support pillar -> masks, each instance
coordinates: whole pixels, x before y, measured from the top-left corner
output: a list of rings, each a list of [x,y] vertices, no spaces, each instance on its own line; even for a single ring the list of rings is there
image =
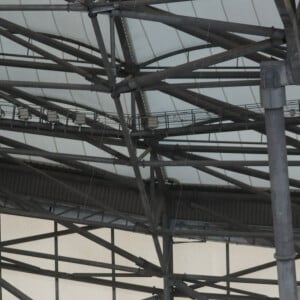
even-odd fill
[[[0,244],[2,241],[2,216],[0,213]],[[0,300],[2,300],[3,299],[2,288],[1,286],[0,288]],[[0,279],[2,279],[2,267],[0,267]],[[1,258],[2,254],[1,256],[1,250],[0,253],[0,263],[2,262]]]
[[[226,242],[226,276],[229,277],[230,273],[230,240],[229,238]],[[228,278],[226,282],[227,293],[228,297],[230,294],[230,281]]]
[[[286,76],[286,69],[283,62],[275,62],[271,61],[262,63],[261,68],[261,97],[262,105],[265,110],[265,122],[268,145],[269,162],[270,170],[271,193],[274,234],[276,253],[277,266],[280,300],[298,300],[295,267],[295,252],[293,232],[292,219],[291,202],[289,189],[288,170],[285,130],[285,124],[283,108],[286,102],[285,87],[287,81]]]
[[[116,285],[115,287],[116,280],[116,276],[115,259],[115,253],[113,249],[111,250],[111,254],[112,272],[112,300],[116,300]],[[115,232],[113,227],[111,230],[111,243],[114,247],[115,245]]]
[[[171,277],[173,274],[173,243],[172,236],[166,233],[164,233],[162,237],[163,237],[163,252],[165,264],[164,281],[164,285],[163,300],[172,300],[174,299],[173,294],[173,283]],[[168,211],[167,207],[166,207],[163,218],[163,228],[166,229],[170,229],[170,220],[168,215]]]
[[[55,275],[56,273],[55,280],[55,299],[58,300],[59,300],[59,279],[57,275],[59,271],[59,265],[58,258],[59,254],[58,239],[58,234],[57,236],[58,230],[58,226],[57,222],[54,222],[54,245],[55,263]]]

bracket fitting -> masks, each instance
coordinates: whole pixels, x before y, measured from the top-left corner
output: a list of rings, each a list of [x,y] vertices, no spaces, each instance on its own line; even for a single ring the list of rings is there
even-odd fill
[[[266,109],[274,109],[283,107],[286,103],[285,86],[289,84],[292,80],[287,67],[284,61],[267,61],[261,63],[261,84],[260,88],[261,92],[261,105]]]

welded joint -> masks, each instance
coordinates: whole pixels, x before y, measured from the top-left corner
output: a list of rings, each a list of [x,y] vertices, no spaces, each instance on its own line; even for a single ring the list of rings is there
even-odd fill
[[[89,14],[90,18],[92,16],[96,16],[97,14],[108,13],[114,10],[119,9],[119,3],[115,2],[116,3],[109,3],[105,4],[102,6],[93,7],[93,6],[88,7]]]
[[[138,158],[138,162],[141,161],[143,161],[143,158],[146,158],[144,157],[152,151],[152,147],[149,147],[146,149],[145,150]]]
[[[266,61],[261,63],[261,83],[260,87],[261,101],[261,105],[266,109],[272,109],[281,108],[286,105],[285,86],[290,84],[293,82],[290,70],[285,62],[286,61]]]
[[[139,88],[138,83],[135,81],[137,80],[131,79],[128,81],[128,85],[130,89],[134,90]]]
[[[281,256],[276,253],[274,254],[274,258],[278,261],[283,261],[281,262],[288,261],[294,261],[298,255],[295,251],[293,254],[284,256]]]
[[[285,34],[283,30],[272,27],[272,33],[270,37],[273,40],[281,40],[285,38]]]
[[[264,88],[277,88],[288,85],[290,81],[289,79],[290,79],[287,72],[288,70],[284,61],[265,61],[260,64],[261,70],[261,87]]]

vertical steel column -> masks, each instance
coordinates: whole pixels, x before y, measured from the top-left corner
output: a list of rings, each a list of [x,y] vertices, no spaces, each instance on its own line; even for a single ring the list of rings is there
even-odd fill
[[[155,170],[154,166],[150,166],[150,206],[154,216],[156,215],[157,202],[158,202],[157,198],[158,196],[156,191],[155,176]],[[154,161],[155,157],[154,158],[153,150],[151,150],[150,155],[150,161]]]
[[[110,43],[111,61],[112,75],[114,79],[115,79],[117,75],[116,64],[116,51],[115,46],[116,48],[115,41],[115,17],[110,15],[109,17],[110,19]]]
[[[132,131],[135,132],[137,128],[136,111],[136,95],[134,90],[132,93],[131,91],[131,115],[132,121],[131,123],[132,127]]]
[[[286,70],[285,65],[281,62],[271,62],[262,63],[261,68],[261,97],[262,105],[265,109],[265,121],[268,147],[270,171],[271,191],[273,218],[274,235],[276,251],[277,268],[279,285],[279,294],[281,300],[298,300],[297,295],[297,291],[295,265],[295,253],[292,220],[291,202],[289,189],[288,170],[285,131],[285,124],[283,107],[286,101],[285,91],[286,79]]]
[[[173,283],[171,277],[173,274],[173,242],[172,237],[169,233],[165,233],[162,235],[163,241],[163,252],[165,264],[164,281],[164,285],[163,300],[173,300],[174,298],[172,294],[173,294]],[[165,211],[163,217],[163,227],[165,230],[165,232],[168,232],[170,228],[170,220],[168,212],[168,205],[166,200],[165,207]]]
[[[0,244],[2,241],[2,216],[0,213]],[[0,287],[0,300],[2,300],[3,299],[2,294],[2,287]],[[0,267],[0,279],[2,279],[2,267]],[[1,257],[2,254],[0,250],[0,263],[2,262]]]
[[[116,279],[115,272],[116,274],[115,263],[115,253],[113,249],[111,251],[112,272],[112,300],[116,300],[116,289],[115,285]],[[111,231],[111,243],[114,247],[115,243],[115,235],[114,228],[112,228]]]
[[[229,238],[226,242],[226,275],[228,279],[226,281],[227,294],[229,297],[230,293],[230,279],[228,278],[230,274],[230,242]]]
[[[55,299],[58,300],[59,300],[59,279],[57,276],[59,270],[58,259],[58,254],[59,256],[58,249],[58,234],[57,236],[58,231],[58,227],[57,222],[54,222],[54,246],[55,264],[55,275],[56,273],[55,280]]]

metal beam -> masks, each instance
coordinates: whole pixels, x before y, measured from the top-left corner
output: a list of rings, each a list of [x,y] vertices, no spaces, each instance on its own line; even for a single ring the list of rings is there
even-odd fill
[[[81,228],[71,223],[64,221],[59,221],[60,224],[69,229],[90,240],[106,248],[127,259],[128,260],[133,262],[138,266],[142,268],[147,270],[154,275],[157,274],[161,274],[161,270],[160,267],[156,266],[155,264],[151,263],[144,259],[136,256],[119,247],[118,247],[95,235],[87,231],[85,231],[81,230]]]
[[[61,106],[55,104],[49,103],[48,99],[44,99],[40,97],[36,97],[34,96],[16,89],[7,90],[13,93],[30,101],[34,101],[35,104],[38,103],[56,111],[58,111],[64,115],[65,115],[66,119],[71,118],[74,120],[76,117],[76,113],[67,109],[66,109]],[[13,104],[28,108],[29,112],[35,115],[41,119],[47,121],[48,124],[48,116],[38,110],[25,103],[21,102],[11,95],[7,95],[0,91],[0,97],[1,97]],[[91,144],[118,158],[127,160],[127,157],[121,153],[97,141],[93,135],[89,137],[85,137],[84,139]],[[100,127],[105,128],[112,128],[88,117],[86,117],[85,120],[92,128],[96,128]],[[54,125],[63,127],[67,124],[65,124],[58,122]],[[108,118],[112,119],[118,122],[118,118],[110,117]]]
[[[33,95],[23,90],[11,87],[2,87],[2,91],[3,90],[9,93],[15,97],[19,97],[37,105],[41,106],[47,109],[56,111],[59,114],[63,115],[67,118],[74,120],[76,119],[76,112],[70,110],[62,106],[55,103],[53,103],[39,96]],[[101,123],[89,117],[85,117],[86,124],[92,127],[105,130],[105,129],[117,132],[118,130],[115,129],[110,126]]]
[[[99,78],[101,77],[96,77],[77,66],[71,64],[62,59],[43,49],[26,41],[23,39],[18,37],[7,30],[1,29],[0,30],[0,35],[1,35],[28,49],[29,49],[55,62],[60,65],[64,66],[67,70],[71,70],[76,73],[80,75],[87,80],[97,84],[97,85],[102,86],[103,90],[109,91],[107,87],[107,83],[106,80]],[[4,27],[7,25],[5,20],[0,18],[0,25]],[[13,28],[14,23],[11,23],[11,24]],[[36,33],[32,34],[35,35]]]
[[[206,29],[202,29],[200,26],[196,27],[192,25],[185,25],[181,24],[181,25],[172,24],[164,23],[176,29],[213,44],[214,45],[226,49],[230,49],[235,48],[242,45],[238,42],[228,38],[228,36],[224,37],[227,33],[223,31],[222,34],[215,32],[210,30],[208,35]],[[246,55],[246,57],[258,63],[265,60],[269,60],[268,56],[261,53],[256,53],[252,54]],[[163,15],[172,16],[172,13],[156,8],[150,7],[145,7],[144,10],[151,13],[154,12],[158,12]],[[269,50],[264,50],[267,52]]]
[[[210,97],[182,89],[178,88],[168,89],[168,85],[164,83],[165,87],[162,89],[167,93],[181,99],[196,106],[203,108],[208,111],[213,113],[220,114],[224,117],[228,118],[236,122],[245,121],[245,119],[251,118],[257,121],[263,120],[263,116],[260,114],[232,105]],[[300,147],[300,144],[298,140],[289,136],[286,136],[286,140],[288,145],[298,148]],[[265,129],[255,129],[262,134],[265,134]]]
[[[79,132],[79,126],[76,126],[64,124],[56,124],[53,129],[50,123],[42,123],[35,121],[26,121],[26,127],[24,127],[24,121],[18,120],[4,119],[0,119],[0,128],[4,130],[13,131],[26,132],[34,134],[39,134],[49,136],[55,136],[65,138],[71,138],[77,140],[84,140],[90,138],[96,137],[107,138],[109,137],[114,138],[119,138],[123,137],[122,132],[116,129],[101,128],[100,122],[98,128],[85,127],[81,127],[81,129]]]
[[[204,280],[206,284],[202,286],[211,286],[215,284],[209,282],[212,281],[218,281],[220,277],[216,276],[204,275],[198,275],[184,274],[184,276],[179,275],[175,274],[174,277],[180,279],[180,278],[185,281],[196,285],[197,284],[202,285]],[[233,278],[227,279],[232,283],[242,284],[257,285],[263,285],[278,286],[278,280],[274,279],[257,278],[243,277],[236,277],[238,278]],[[220,282],[224,282],[225,284],[225,280],[221,280]],[[300,283],[298,280],[297,284],[299,285]],[[218,287],[221,285],[217,285]],[[178,295],[178,293],[175,294]],[[276,267],[276,262],[275,265]]]
[[[229,298],[231,294],[232,295],[230,292],[236,293],[240,294],[244,296],[254,297],[254,299],[261,300],[271,299],[266,295],[261,294],[253,292],[252,292],[242,289],[230,287],[225,287],[221,285],[215,284],[207,284],[208,287],[211,287],[218,290],[227,291],[227,295]]]
[[[183,160],[178,159],[174,161],[168,161],[160,160],[156,161],[144,160],[138,160],[137,164],[142,167],[161,167],[166,166],[171,167],[190,166],[194,167],[203,166],[208,166],[226,168],[234,167],[253,166],[251,167],[260,166],[269,166],[269,161],[265,160],[219,160],[207,159],[204,157],[199,157],[199,159],[181,159]],[[0,149],[0,154],[11,154],[35,156],[39,156],[51,159],[70,160],[75,160],[91,162],[97,162],[105,164],[123,165],[130,166],[131,164],[129,161],[125,160],[110,158],[96,156],[82,155],[63,153],[40,150],[12,149],[4,147]],[[287,162],[289,166],[300,166],[300,161],[296,160],[291,160]],[[160,149],[160,153],[163,155],[164,151]],[[242,172],[238,170],[234,171]]]
[[[190,72],[198,69],[199,68],[207,67],[222,62],[241,56],[243,56],[267,49],[274,45],[280,45],[284,42],[280,40],[264,40],[264,41],[253,43],[249,45],[237,47],[233,49],[227,51],[212,55],[208,57],[202,58],[186,63],[164,70],[152,74],[140,76],[138,77],[120,82],[117,86],[116,92],[127,92],[134,89],[141,88],[152,85],[161,81],[167,78],[173,74],[184,72]]]
[[[55,136],[68,139],[83,140],[87,138],[100,137],[105,141],[110,141],[111,143],[123,146],[125,144],[118,139],[123,138],[123,132],[116,130],[102,129],[98,129],[87,127],[82,127],[80,133],[78,130],[78,126],[67,125],[59,125],[59,124],[52,129],[50,125],[32,121],[28,121],[25,128],[23,121],[6,119],[0,119],[0,129],[8,131],[15,131],[31,133],[36,135]],[[264,121],[249,121],[245,120],[240,122],[224,122],[220,121],[215,124],[206,124],[208,125],[197,124],[184,127],[178,127],[162,129],[156,129],[151,131],[147,130],[139,130],[131,133],[132,138],[151,138],[162,139],[166,137],[173,137],[187,135],[228,132],[239,131],[255,130],[262,133],[265,124]],[[300,124],[299,117],[294,118],[286,118],[285,120],[287,125]],[[292,140],[288,140],[289,144],[298,148],[299,148],[298,143],[294,143],[293,138]]]
[[[98,261],[94,261],[85,259],[81,259],[70,257],[58,255],[53,255],[51,254],[25,250],[5,247],[0,247],[1,251],[1,252],[30,257],[32,257],[50,260],[56,260],[56,259],[61,262],[65,262],[75,264],[90,266],[101,268],[109,269],[113,269],[120,271],[132,273],[143,273],[142,269],[116,264],[111,264]],[[74,231],[68,230],[71,231],[74,235]]]
[[[208,44],[201,45],[184,48],[182,49],[174,50],[165,54],[160,55],[143,62],[139,64],[139,68],[142,68],[146,66],[154,63],[164,59],[166,58],[170,58],[170,57],[186,53],[188,53],[199,50],[215,47],[213,45],[208,43]],[[1,59],[0,61],[1,63]]]
[[[82,4],[4,4],[0,5],[0,11],[81,11],[86,10]]]
[[[6,290],[14,296],[19,299],[24,300],[33,300],[33,299],[29,297],[20,290],[18,289],[7,281],[5,279],[1,278],[0,279],[0,286]]]
[[[105,46],[104,41],[100,28],[97,18],[97,17],[98,16],[91,13],[89,15],[91,20],[98,46],[102,57],[104,68],[106,72],[108,77],[108,80],[110,83],[111,88],[113,85],[113,77],[112,66],[110,62],[109,61],[107,51]]]
[[[103,61],[98,57],[87,52],[81,50],[77,47],[75,48],[71,46],[61,42],[58,40],[41,33],[35,32],[31,30],[16,24],[8,21],[0,17],[0,22],[1,26],[8,29],[12,33],[18,33],[46,45],[64,52],[70,54],[76,58],[80,58],[87,62],[100,66],[103,66]],[[99,81],[99,76],[98,79]]]
[[[88,10],[96,12],[97,10],[101,12],[111,8],[115,2],[103,1],[95,3],[89,3],[88,7],[80,3],[58,4],[6,4],[0,5],[0,11],[37,11],[35,12],[42,11],[64,11],[69,12],[84,11],[88,11]],[[142,6],[159,4],[163,3],[167,3],[184,2],[189,0],[142,0],[137,3],[134,1],[128,0],[124,1],[117,6],[127,8],[132,8]]]
[[[28,59],[32,58],[28,56],[27,60],[7,59],[10,55],[7,53],[3,53],[2,55],[7,58],[1,58],[0,60],[0,64],[1,66],[12,67],[30,69],[35,69],[51,71],[76,73],[75,72],[74,70],[67,69],[63,66],[54,63],[44,62],[38,62],[33,60],[33,56],[32,60],[28,60]],[[100,68],[83,66],[81,64],[81,69],[82,69],[87,72],[96,75],[105,75],[106,73],[104,69]],[[117,76],[123,77],[126,75],[121,73]],[[23,57],[21,58],[25,58],[27,57]]]
[[[178,291],[179,291],[185,296],[192,299],[205,300],[209,300],[209,296],[204,294],[201,294],[188,286],[187,284],[182,281],[176,280],[174,280],[174,285]]]
[[[158,22],[162,23],[166,23],[170,25],[187,25],[198,26],[207,31],[214,30],[218,30],[234,32],[238,33],[255,35],[275,38],[282,39],[284,38],[284,31],[280,29],[275,29],[275,28],[253,25],[238,23],[229,22],[195,17],[173,14],[162,14],[157,11],[148,12],[143,10],[139,10],[136,8],[133,10],[127,10],[124,8],[122,8],[122,2],[120,8],[115,10],[109,11],[111,15],[115,16],[145,20]],[[91,9],[92,12],[96,13],[98,9]]]
[[[126,24],[126,20],[123,18],[118,17],[114,17],[114,20],[116,28],[121,45],[123,53],[125,60],[125,67],[124,65],[125,71],[130,75],[137,73],[138,67],[135,61],[134,54],[132,50],[132,47],[129,34],[127,28]],[[147,116],[146,112],[147,108],[145,101],[145,97],[143,93],[139,90],[132,92],[131,96],[133,101],[137,106],[139,112],[142,117]],[[144,125],[143,123],[142,126]]]
[[[21,272],[32,274],[40,275],[54,278],[56,276],[61,279],[69,280],[78,282],[82,282],[92,284],[107,286],[111,287],[113,283],[109,280],[97,278],[80,276],[76,276],[76,275],[63,272],[56,273],[55,271],[39,268],[28,268],[14,264],[0,263],[0,266],[4,269]],[[140,285],[121,282],[119,281],[114,283],[117,288],[131,290],[136,291],[153,294],[159,294],[161,291],[161,289],[155,287],[151,287]]]
[[[296,5],[294,0],[275,0],[276,5],[282,21],[284,26],[286,39],[287,43],[287,57],[286,62],[290,69],[293,77],[293,84],[299,84],[300,80],[299,72],[300,66],[300,32],[297,18]]]
[[[56,232],[51,231],[51,232],[41,234],[33,235],[15,239],[1,241],[0,246],[1,247],[10,246],[24,243],[28,242],[32,242],[37,241],[44,239],[52,238],[55,236],[62,236],[72,234],[74,234],[74,232],[70,230],[60,230]],[[91,226],[82,226],[81,228],[84,230],[90,230],[97,229],[97,227]]]
[[[70,158],[71,159],[65,159],[62,157],[55,157],[57,158],[52,157],[52,160],[64,165],[80,170],[84,173],[88,174],[92,174],[100,176],[105,180],[118,182],[118,184],[128,186],[135,187],[136,185],[133,179],[129,177],[117,175],[108,171],[99,168],[93,167],[83,163]],[[31,146],[5,137],[0,135],[0,142],[11,147],[14,147],[16,151],[38,151],[40,157],[46,157],[46,152],[36,147]]]
[[[14,105],[13,110],[17,107],[22,107],[27,108],[29,113],[34,115],[38,117],[41,120],[48,121],[47,115],[43,112],[19,100],[7,93],[0,91],[0,98],[4,99],[10,103],[11,103]],[[14,115],[11,117],[14,118]]]
[[[213,88],[232,87],[253,86],[259,86],[260,84],[260,80],[236,80],[234,81],[217,81],[197,82],[176,83],[169,84],[171,85],[169,86],[175,88],[177,87],[185,89],[207,88]],[[155,90],[160,88],[159,84],[148,87],[145,87],[145,90]],[[1,81],[0,84],[1,86]]]
[[[270,262],[252,267],[235,272],[228,275],[223,276],[219,277],[209,277],[211,278],[197,277],[201,280],[207,280],[209,284],[210,283],[216,283],[229,280],[231,281],[235,279],[243,279],[238,277],[244,276],[248,274],[254,273],[276,266],[277,262],[275,261],[271,261],[273,262]],[[205,282],[200,282],[190,286],[191,288],[196,289],[205,286]],[[189,275],[179,275],[179,277],[183,280],[188,280]],[[259,280],[261,279],[253,279],[257,282],[261,281]],[[197,275],[193,278],[196,279]],[[192,277],[189,279],[192,279],[193,275]]]
[[[156,148],[162,151],[173,152],[180,151],[184,151],[198,153],[218,153],[223,152],[221,153],[242,154],[267,154],[267,148],[264,144],[260,144],[255,146],[239,146],[240,142],[235,142],[235,145],[231,146],[217,145],[217,144],[223,144],[223,141],[220,142],[219,140],[212,145],[202,145],[202,143],[198,145],[192,144],[189,145],[180,143],[174,143],[173,141],[166,140],[156,146]],[[300,150],[293,148],[287,148],[287,153],[292,156],[295,155],[300,155]],[[203,144],[207,143],[203,140]]]
[[[70,222],[62,220],[57,220],[58,223],[71,230],[92,241],[101,246],[106,248],[131,261],[142,268],[148,270],[151,274],[160,276],[161,272],[161,268],[152,263],[151,263],[144,259],[136,256],[119,247],[115,246],[103,239],[85,230],[81,230],[81,228],[75,225]],[[53,214],[47,211],[41,206],[36,202],[32,198],[30,202],[29,210],[36,209],[40,212],[43,213]],[[22,202],[22,199],[18,195],[7,190],[1,187],[0,191],[4,191],[13,197],[18,202]]]
[[[110,68],[106,71],[111,73],[109,76],[111,84],[113,87],[112,97],[114,101],[115,105],[120,121],[122,127],[122,131],[124,135],[125,142],[127,146],[130,161],[134,172],[138,190],[140,194],[141,200],[145,214],[149,223],[149,226],[152,232],[152,236],[154,244],[160,265],[163,270],[165,266],[163,255],[156,231],[156,227],[153,219],[153,215],[151,209],[148,197],[145,190],[143,181],[137,161],[136,150],[124,117],[124,114],[119,95],[115,89],[116,85],[116,81],[115,74],[112,74]],[[100,28],[95,24],[94,28],[95,30],[95,34],[98,35],[98,39],[99,49],[107,65],[109,65],[105,48],[103,48],[101,42],[102,36]],[[115,39],[115,35],[111,33],[111,38]],[[112,65],[112,69],[115,69],[115,65]],[[114,32],[114,26],[111,26],[111,27]],[[115,52],[115,47],[111,50]],[[113,43],[116,41],[112,41],[112,45]]]
[[[149,228],[145,224],[141,223],[141,221],[124,213],[122,213],[114,209],[108,204],[106,204],[101,201],[94,200],[92,196],[88,195],[84,192],[83,192],[69,184],[62,182],[48,173],[47,171],[43,171],[36,168],[27,163],[24,162],[16,158],[9,157],[8,155],[2,154],[6,157],[7,161],[13,162],[18,164],[35,173],[38,174],[44,178],[61,187],[66,191],[77,194],[85,199],[93,202],[97,202],[103,210],[108,212],[117,217],[121,217],[121,218],[140,225],[145,228]],[[0,190],[6,194],[4,195],[8,195],[11,200],[17,202],[17,204],[22,205],[21,209],[29,209],[25,206],[24,208],[24,199],[28,205],[28,199],[25,199],[7,189],[8,188],[1,186]],[[52,214],[46,211],[42,211],[39,207],[38,212],[44,214],[44,216]],[[34,204],[33,199],[29,203],[30,206]],[[34,211],[37,208],[34,206]]]
[[[247,162],[243,165],[236,164],[233,160],[232,163],[226,166],[226,161],[222,167],[222,163],[218,165],[218,163],[214,166],[219,167],[225,170],[258,178],[265,180],[270,180],[270,176],[268,172],[246,167]],[[176,151],[170,151],[166,150],[160,151],[158,147],[158,152],[162,155],[174,159],[182,160],[183,159],[187,160],[209,161],[213,161],[217,162],[217,160],[211,159],[204,156],[197,155],[183,151],[179,149]],[[300,184],[300,181],[296,179],[290,178],[289,181],[290,185],[298,188]],[[201,167],[201,164],[195,164],[194,167]],[[266,162],[266,167],[270,163]],[[204,163],[202,167],[205,167],[205,163]],[[298,164],[298,162],[295,163]]]
[[[110,92],[108,88],[101,85],[95,84],[82,84],[62,83],[46,82],[28,81],[24,81],[4,80],[0,80],[0,88],[11,87],[39,88],[54,89],[76,90],[91,91],[96,91],[100,92],[109,93]]]

